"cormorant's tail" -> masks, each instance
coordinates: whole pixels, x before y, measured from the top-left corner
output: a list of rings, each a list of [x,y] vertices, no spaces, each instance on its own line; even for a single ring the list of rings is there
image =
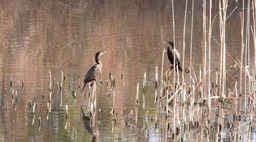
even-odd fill
[[[87,83],[85,81],[84,83],[84,87],[83,85],[82,92],[83,92]]]

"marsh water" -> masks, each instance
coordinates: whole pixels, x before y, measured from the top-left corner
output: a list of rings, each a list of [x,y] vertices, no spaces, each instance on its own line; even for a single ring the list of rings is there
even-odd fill
[[[87,105],[84,97],[81,93],[81,86],[83,82],[83,78],[88,69],[95,63],[94,56],[97,51],[108,51],[102,56],[103,68],[102,78],[107,83],[97,83],[97,107],[101,109],[101,114],[97,121],[97,136],[96,141],[164,141],[161,128],[152,120],[145,129],[144,124],[147,118],[155,118],[157,114],[154,99],[155,66],[160,69],[163,49],[167,47],[166,41],[173,40],[172,19],[172,6],[170,0],[61,0],[30,0],[16,1],[2,0],[0,4],[0,82],[0,141],[95,141],[94,136],[84,127],[80,108]],[[240,57],[240,44],[241,40],[240,33],[239,11],[241,11],[241,5],[231,1],[228,12],[235,10],[226,22],[227,51],[231,57],[227,57],[227,67],[228,71],[227,78],[228,82],[227,87],[231,87],[238,78],[239,69],[234,68],[233,58]],[[201,64],[202,58],[201,48],[202,36],[202,1],[195,1],[192,61],[194,66]],[[175,21],[176,47],[182,56],[182,37],[184,21],[185,0],[175,2]],[[144,108],[141,102],[136,109],[136,84],[140,82],[140,95],[142,91],[141,86],[144,72],[147,72],[147,85],[149,89],[146,94],[146,102]],[[218,24],[213,25],[213,35],[215,40],[212,44],[212,69],[218,68],[219,52],[219,37]],[[126,125],[121,116],[128,115],[131,111],[135,112],[138,108],[138,123],[133,125]],[[189,1],[186,28],[186,43],[188,48],[190,42],[191,10],[191,1]],[[114,107],[110,87],[108,82],[110,71],[116,79],[115,93],[116,98]],[[114,129],[110,112],[114,108],[118,116]],[[213,14],[218,12],[218,2],[213,2]],[[166,61],[164,65],[164,71],[169,70],[170,64],[165,56]],[[62,89],[59,88],[63,71],[65,79]],[[52,75],[52,90],[49,89],[50,83],[50,71]],[[50,92],[51,92],[51,110],[48,109]],[[186,47],[185,57],[191,55]],[[185,61],[185,68],[189,67],[189,61]],[[71,95],[76,93],[76,99]],[[195,69],[196,75],[199,71]]]

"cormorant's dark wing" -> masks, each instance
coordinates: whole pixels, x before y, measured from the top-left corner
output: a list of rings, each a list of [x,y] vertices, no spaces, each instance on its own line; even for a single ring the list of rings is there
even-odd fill
[[[167,47],[167,55],[169,60],[172,65],[174,64],[174,59],[172,51],[168,48],[170,47]]]
[[[86,81],[86,83],[96,79],[97,73],[97,64],[94,65],[90,68],[85,76],[84,81],[85,83]]]
[[[84,81],[84,85],[82,90],[83,92],[84,88],[88,82],[90,82],[94,80],[96,80],[96,76],[100,73],[100,68],[98,64],[93,65],[91,68],[90,68],[85,76]]]
[[[179,52],[175,49],[174,50],[170,50],[169,46],[167,49],[167,55],[169,60],[172,65],[174,65],[174,53],[175,55],[175,68],[178,67],[178,68],[182,73],[182,69],[180,63],[180,56]]]

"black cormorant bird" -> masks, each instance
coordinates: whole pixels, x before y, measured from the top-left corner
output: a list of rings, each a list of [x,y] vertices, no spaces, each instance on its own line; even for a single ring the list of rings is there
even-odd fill
[[[106,52],[107,51],[103,52],[99,51],[95,54],[95,60],[96,64],[95,64],[90,68],[85,76],[84,81],[84,85],[82,89],[82,93],[87,83],[94,81],[96,81],[96,77],[100,74],[100,78],[101,77],[101,73],[102,63],[100,59],[101,55],[105,54]]]
[[[172,65],[174,65],[174,53],[175,55],[175,64],[176,67],[173,69],[175,69],[175,71],[177,66],[178,67],[178,71],[179,69],[182,73],[182,69],[180,63],[180,55],[178,51],[174,48],[174,42],[172,41],[167,42],[169,43],[169,46],[167,48],[167,55],[169,60]]]

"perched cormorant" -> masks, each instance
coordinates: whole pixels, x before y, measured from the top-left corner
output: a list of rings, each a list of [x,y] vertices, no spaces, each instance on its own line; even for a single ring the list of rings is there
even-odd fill
[[[85,76],[84,81],[84,85],[82,89],[82,93],[84,89],[86,85],[86,84],[92,81],[96,81],[96,77],[100,74],[101,76],[101,73],[102,63],[100,59],[101,55],[102,55],[107,52],[104,52],[98,51],[95,55],[95,60],[96,64],[95,64],[90,68]]]
[[[180,55],[178,51],[174,48],[174,42],[172,41],[167,42],[169,43],[169,46],[167,48],[167,55],[169,60],[172,65],[174,65],[174,53],[175,55],[175,64],[176,67],[173,69],[175,69],[175,71],[177,66],[178,67],[178,71],[179,69],[182,73],[182,69],[180,63]]]

